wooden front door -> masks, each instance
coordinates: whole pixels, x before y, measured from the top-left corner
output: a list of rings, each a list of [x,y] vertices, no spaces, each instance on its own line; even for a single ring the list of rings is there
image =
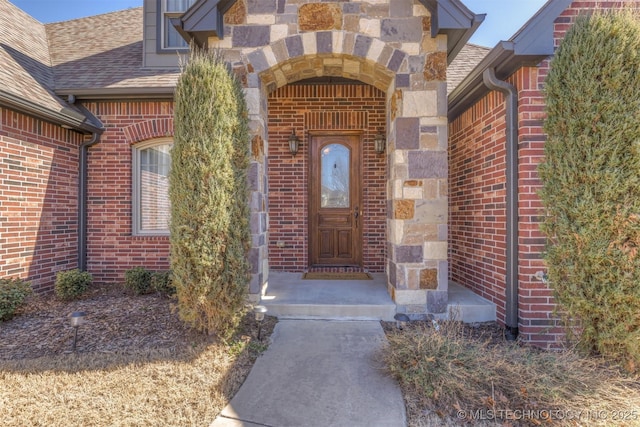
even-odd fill
[[[361,135],[352,133],[311,135],[310,146],[309,221],[309,253],[311,266],[362,266],[362,211],[360,153]]]

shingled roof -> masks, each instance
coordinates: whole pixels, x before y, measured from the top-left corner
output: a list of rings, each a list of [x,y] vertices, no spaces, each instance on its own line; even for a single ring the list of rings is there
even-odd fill
[[[43,25],[21,10],[5,0],[0,0],[0,92],[4,98],[12,99],[16,102],[30,102],[53,111],[61,111],[66,105],[53,92],[54,82],[49,53],[46,33]]]
[[[452,61],[447,70],[447,93],[451,93],[463,80],[482,60],[490,51],[492,49],[474,44],[466,44],[460,51],[454,60]]]
[[[141,7],[126,10],[46,25],[46,32],[48,37],[51,55],[51,62],[55,79],[55,89],[58,94],[67,94],[92,93],[106,95],[110,93],[126,94],[128,90],[134,94],[148,88],[171,89],[176,85],[179,74],[177,69],[158,69],[142,68],[143,50],[143,11]]]

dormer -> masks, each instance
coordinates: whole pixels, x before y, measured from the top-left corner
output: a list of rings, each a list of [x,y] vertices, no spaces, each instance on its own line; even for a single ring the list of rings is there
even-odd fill
[[[206,44],[208,37],[213,35],[221,39],[223,38],[223,15],[233,4],[236,0],[144,0],[144,67],[152,68],[156,67],[167,68],[179,67],[180,55],[188,54],[189,42],[193,40],[197,44],[202,46]]]

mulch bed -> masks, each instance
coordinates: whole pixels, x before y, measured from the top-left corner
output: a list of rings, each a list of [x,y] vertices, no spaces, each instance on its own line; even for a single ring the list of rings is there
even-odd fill
[[[176,350],[189,346],[193,347],[215,341],[215,337],[199,333],[191,329],[179,320],[175,305],[177,301],[158,294],[135,296],[118,285],[94,286],[79,300],[67,302],[58,300],[53,294],[33,297],[17,313],[14,319],[0,324],[0,360],[31,359],[46,356],[53,356],[70,352],[73,345],[74,328],[70,324],[70,313],[81,310],[86,313],[86,323],[78,328],[77,353],[121,353],[171,349]],[[254,336],[258,332],[250,320],[251,315],[246,315],[242,331]],[[267,318],[263,327],[263,335],[268,336],[273,322]]]

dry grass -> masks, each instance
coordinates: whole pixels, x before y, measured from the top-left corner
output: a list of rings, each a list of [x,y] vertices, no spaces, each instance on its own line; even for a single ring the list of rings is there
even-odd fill
[[[276,320],[272,318],[265,320],[262,342],[257,340],[255,322],[247,315],[235,337],[228,345],[209,337],[189,337],[184,343],[168,342],[164,339],[157,340],[157,346],[140,348],[126,344],[115,350],[109,343],[137,343],[149,341],[148,337],[127,336],[126,340],[119,334],[107,335],[90,348],[74,353],[58,352],[34,358],[5,357],[0,363],[0,423],[4,426],[188,426],[202,426],[211,423],[241,385],[257,357],[265,348]],[[92,314],[106,322],[125,322],[126,318],[114,317],[119,313],[112,308],[119,300],[129,312],[138,303],[147,308],[171,304],[167,301],[159,302],[150,297],[136,297],[124,295],[112,295],[102,313],[97,312],[104,304],[94,305]],[[7,328],[19,328],[21,320],[19,316],[11,322],[0,324],[1,332],[8,334]],[[171,317],[167,316],[164,328],[172,328]],[[149,328],[141,328],[140,334],[149,334]],[[34,323],[24,314],[23,323]],[[21,343],[12,342],[12,347],[19,348]],[[128,334],[136,334],[135,330],[127,329]],[[37,315],[47,317],[41,310]],[[52,304],[59,310],[60,304]],[[175,324],[178,331],[183,327]]]
[[[639,378],[627,375],[599,360],[581,357],[573,351],[547,352],[485,338],[469,337],[469,329],[456,322],[440,324],[438,332],[430,325],[418,323],[400,331],[387,327],[387,336],[390,344],[384,356],[389,370],[400,382],[405,398],[410,426],[434,426],[467,424],[478,425],[534,425],[601,426],[640,426],[640,391]]]

